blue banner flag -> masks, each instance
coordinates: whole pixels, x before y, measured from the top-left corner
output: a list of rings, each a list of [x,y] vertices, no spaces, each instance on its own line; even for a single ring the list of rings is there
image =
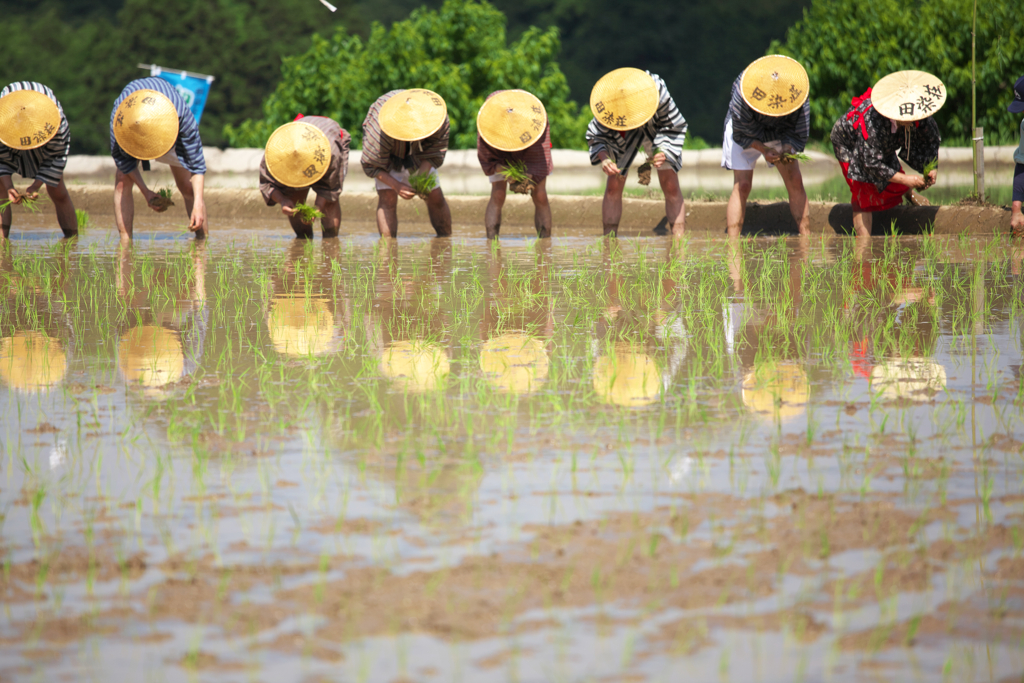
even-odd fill
[[[215,80],[213,76],[169,69],[154,65],[138,65],[142,68],[149,68],[152,76],[158,77],[172,84],[188,105],[198,124],[208,97],[212,81]]]

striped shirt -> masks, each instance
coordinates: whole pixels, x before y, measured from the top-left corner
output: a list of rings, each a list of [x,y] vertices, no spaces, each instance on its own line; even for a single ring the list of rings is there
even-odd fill
[[[70,149],[70,134],[69,125],[61,105],[50,88],[39,83],[22,81],[9,84],[0,93],[0,98],[18,90],[33,90],[44,94],[55,103],[60,113],[60,125],[56,134],[44,145],[35,149],[23,150],[13,149],[0,142],[0,175],[11,175],[15,173],[23,177],[41,181],[48,186],[57,186],[61,181]]]
[[[785,116],[774,117],[757,112],[743,99],[741,85],[743,73],[741,73],[734,82],[729,106],[725,120],[725,126],[732,120],[733,140],[744,149],[750,148],[755,141],[763,143],[777,141],[791,146],[795,152],[803,152],[809,137],[810,121],[810,105],[809,97],[799,109]]]
[[[173,149],[181,165],[193,174],[206,174],[206,166],[198,126],[190,109],[171,83],[162,79],[154,77],[148,77],[134,80],[127,85],[114,103],[110,123],[110,138],[111,152],[118,170],[126,174],[132,172],[137,167],[138,161],[121,149],[115,138],[113,126],[117,108],[128,95],[139,90],[147,89],[156,91],[166,96],[175,106],[179,119],[178,136]]]
[[[397,89],[383,95],[371,106],[363,123],[363,132],[361,164],[366,175],[375,179],[380,172],[400,171],[404,169],[417,170],[422,162],[427,161],[435,168],[440,168],[443,164],[448,148],[450,125],[447,115],[439,130],[422,140],[409,142],[394,140],[383,132],[379,123],[379,112],[384,103],[403,90]]]
[[[647,71],[657,85],[659,96],[659,106],[653,117],[643,125],[632,130],[620,132],[606,127],[595,118],[589,125],[586,134],[592,165],[601,165],[598,153],[603,150],[613,157],[624,177],[641,146],[660,147],[672,169],[678,172],[681,168],[681,154],[688,126],[669,93],[662,78]]]
[[[309,187],[319,197],[329,203],[338,202],[347,173],[351,136],[336,122],[328,117],[299,115],[296,119],[320,129],[326,136],[331,145],[331,160],[327,170],[323,176]],[[269,172],[265,154],[259,166],[260,191],[267,205],[272,207],[276,202],[270,197],[275,189],[287,195],[301,188],[291,188],[277,181]]]
[[[477,140],[477,149],[478,159],[485,175],[495,175],[510,162],[518,161],[524,163],[528,174],[536,178],[546,177],[551,174],[553,167],[551,151],[550,125],[548,125],[537,141],[525,149],[514,152],[501,151],[491,147],[478,133]],[[504,91],[499,90],[488,95],[487,99],[499,93]]]

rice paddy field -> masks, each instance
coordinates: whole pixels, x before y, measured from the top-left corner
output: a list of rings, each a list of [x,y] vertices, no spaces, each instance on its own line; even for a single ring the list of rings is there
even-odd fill
[[[558,232],[555,239],[433,239],[413,235],[382,242],[368,232],[333,240],[296,241],[283,223],[277,231],[218,230],[204,243],[176,231],[139,231],[129,246],[104,229],[64,242],[49,231],[16,232],[0,248],[0,643],[0,681],[1019,681],[1024,670],[1024,284],[1021,248],[1004,237],[764,238],[739,240],[602,239],[590,232]]]

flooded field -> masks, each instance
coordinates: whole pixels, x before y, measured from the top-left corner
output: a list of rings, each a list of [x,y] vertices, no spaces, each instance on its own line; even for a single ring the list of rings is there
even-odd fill
[[[1020,248],[1004,238],[842,238],[725,240],[613,239],[566,231],[552,241],[402,238],[395,244],[366,235],[302,243],[285,233],[218,229],[205,244],[176,232],[138,232],[134,245],[121,246],[109,231],[89,231],[73,242],[31,230],[0,246],[0,550],[3,558],[0,680],[271,681],[1018,681],[1024,669],[1024,288]]]

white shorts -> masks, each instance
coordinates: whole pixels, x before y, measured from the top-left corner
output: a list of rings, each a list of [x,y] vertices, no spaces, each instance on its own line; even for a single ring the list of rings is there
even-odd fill
[[[730,170],[741,170],[746,171],[753,170],[758,159],[762,158],[762,154],[754,148],[744,148],[735,142],[733,135],[732,121],[731,117],[725,126],[722,153],[721,167]],[[763,143],[766,148],[781,149],[781,142],[776,140]],[[768,164],[768,168],[773,168],[774,164]]]
[[[500,182],[503,182],[507,179],[500,173],[495,174],[487,176],[490,183],[492,184]]]
[[[394,179],[404,184],[408,184],[410,173],[409,169],[404,169],[401,171],[389,171],[389,175]],[[378,178],[375,181],[375,186],[376,190],[386,190],[393,189],[387,184]],[[431,167],[430,173],[435,179],[435,185],[440,186],[437,168]]]
[[[176,167],[183,167],[176,153],[175,147],[172,147],[166,154],[153,160],[154,161],[159,162]]]

